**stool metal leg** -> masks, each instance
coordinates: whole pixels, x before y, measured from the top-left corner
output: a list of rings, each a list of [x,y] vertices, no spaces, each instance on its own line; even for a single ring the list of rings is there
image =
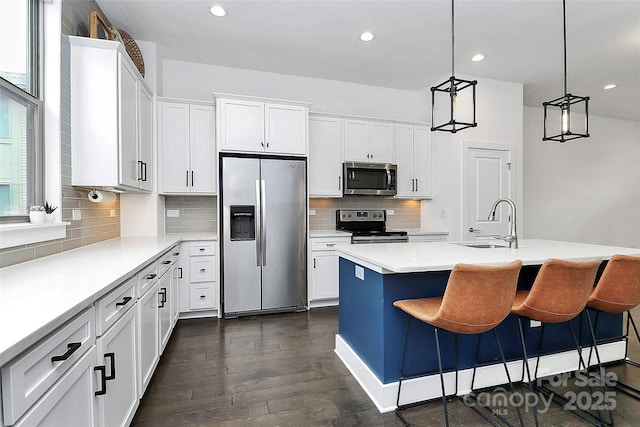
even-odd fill
[[[449,427],[448,411],[447,404],[446,400],[447,400],[445,389],[444,378],[441,357],[440,345],[439,343],[438,328],[434,328],[434,332],[436,345],[437,354],[439,370],[440,380],[441,384],[442,398],[443,407],[445,419],[445,426]]]
[[[529,398],[534,396],[531,374],[530,369],[528,363],[528,359],[524,334],[522,323],[522,317],[518,316],[518,322],[519,330],[523,352],[524,366],[524,371],[526,369],[528,386],[530,394],[527,397],[527,405]],[[532,406],[535,424],[536,427],[539,427],[538,414],[537,410],[537,406],[534,401]],[[537,364],[536,366],[536,372],[537,370]]]
[[[395,413],[401,420],[406,426],[410,426],[409,422],[405,419],[401,412],[401,407],[399,403],[402,383],[405,374],[404,369],[405,365],[406,351],[408,342],[409,334],[409,330],[412,317],[408,316],[407,325],[405,335],[405,340],[403,350],[401,366],[401,370],[399,382]]]

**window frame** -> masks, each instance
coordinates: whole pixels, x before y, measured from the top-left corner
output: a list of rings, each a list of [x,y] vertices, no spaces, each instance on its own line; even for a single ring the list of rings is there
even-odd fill
[[[33,114],[35,116],[33,120],[27,119],[27,123],[33,123],[35,128],[33,130],[34,143],[27,147],[27,169],[34,172],[28,175],[33,176],[33,182],[28,182],[26,210],[25,214],[11,215],[0,215],[0,224],[22,222],[29,222],[29,214],[28,209],[30,205],[43,203],[45,185],[44,156],[44,112],[42,94],[43,69],[42,65],[43,51],[43,45],[40,41],[43,36],[43,13],[42,0],[24,0],[28,2],[27,8],[28,20],[28,40],[27,47],[29,51],[28,57],[27,78],[29,86],[29,93],[0,76],[0,87],[9,93],[11,97],[16,98],[21,102],[33,105],[34,109]],[[32,184],[36,188],[30,188]]]

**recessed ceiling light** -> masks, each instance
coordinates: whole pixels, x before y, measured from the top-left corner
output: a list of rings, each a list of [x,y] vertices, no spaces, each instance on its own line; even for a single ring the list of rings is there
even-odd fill
[[[482,61],[485,57],[485,56],[481,54],[477,54],[473,56],[472,59],[473,62],[477,62]]]
[[[373,40],[375,36],[374,35],[374,34],[368,31],[366,31],[361,34],[360,39],[365,42],[368,42]]]
[[[604,86],[603,89],[608,90],[616,88],[618,86],[615,84],[608,84]]]
[[[218,5],[215,5],[210,8],[210,13],[218,17],[222,17],[226,15],[226,11],[222,6]]]

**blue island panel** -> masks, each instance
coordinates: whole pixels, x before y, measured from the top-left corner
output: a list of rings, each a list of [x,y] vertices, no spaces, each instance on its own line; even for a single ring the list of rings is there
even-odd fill
[[[442,271],[383,275],[340,257],[339,278],[340,282],[339,334],[384,384],[399,381],[404,340],[409,315],[393,306],[393,302],[400,299],[423,298],[443,295],[451,271]],[[458,335],[457,352],[454,335],[442,330],[440,337],[444,369],[448,370],[457,365],[460,369],[473,367],[477,343],[481,338],[479,360],[489,363],[499,363],[499,355],[492,333],[480,335]],[[433,327],[414,319],[411,323],[405,366],[405,373],[437,372],[437,360]],[[507,359],[519,359],[522,353],[516,316],[509,316],[497,329]],[[574,348],[567,324],[548,324],[545,329],[542,353],[556,352]],[[622,330],[622,315],[601,314],[597,334],[599,339],[620,337]],[[530,289],[540,266],[524,266],[520,273],[518,289]],[[530,355],[536,354],[541,328],[530,328],[525,325],[525,340]],[[583,315],[572,322],[582,344],[587,345],[591,342],[586,321]],[[356,268],[361,270],[360,278],[356,274]]]

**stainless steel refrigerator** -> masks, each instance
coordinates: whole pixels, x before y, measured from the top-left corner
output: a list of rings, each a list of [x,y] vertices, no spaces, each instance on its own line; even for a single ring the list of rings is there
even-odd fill
[[[235,157],[223,155],[220,160],[222,221],[223,244],[222,249],[222,280],[224,317],[231,317],[268,312],[304,310],[307,302],[306,267],[307,208],[306,187],[306,161],[302,159],[280,158]]]

